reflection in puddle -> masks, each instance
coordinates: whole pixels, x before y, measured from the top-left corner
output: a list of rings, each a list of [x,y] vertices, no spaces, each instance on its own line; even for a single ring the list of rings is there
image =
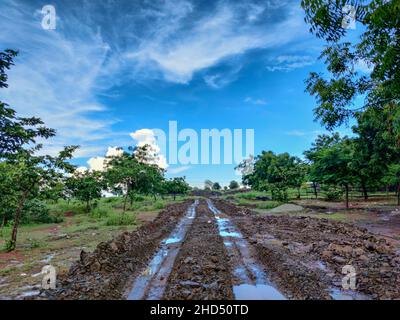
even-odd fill
[[[198,203],[197,199],[189,208],[186,214],[179,222],[169,237],[161,242],[161,247],[150,262],[148,266],[136,280],[131,291],[128,296],[128,300],[139,300],[143,299],[152,300],[157,300],[162,298],[165,288],[167,280],[180,249],[180,247],[190,225],[191,225],[196,214],[196,207]]]
[[[258,265],[251,255],[248,243],[240,232],[227,216],[223,214],[214,206],[210,200],[207,200],[209,209],[213,212],[217,222],[219,233],[223,238],[228,255],[233,258],[232,260],[234,264],[233,269],[233,274],[240,284],[233,287],[235,298],[239,300],[250,300],[254,299],[261,300],[285,300],[285,297],[276,289],[270,284],[261,266]]]
[[[252,285],[248,284],[241,284],[233,287],[234,295],[237,300],[286,300],[286,298],[277,290],[273,287],[269,285],[261,284]]]
[[[367,296],[363,294],[350,290],[343,290],[335,288],[332,288],[330,291],[330,296],[335,300],[369,300],[371,299]]]

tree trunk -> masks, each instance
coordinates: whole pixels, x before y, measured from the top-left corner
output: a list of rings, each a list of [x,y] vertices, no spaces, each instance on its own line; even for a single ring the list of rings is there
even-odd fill
[[[297,199],[300,199],[301,197],[301,193],[300,188],[299,186],[298,191]]]
[[[315,198],[317,199],[318,197],[317,186],[315,182],[313,182],[313,186]]]
[[[362,183],[361,185],[364,198],[364,200],[368,200],[368,194],[367,189],[365,183]]]
[[[347,185],[345,185],[345,201],[346,209],[349,209],[349,186]]]
[[[24,191],[19,201],[18,207],[16,211],[13,228],[12,232],[10,245],[8,249],[10,251],[11,251],[15,250],[17,238],[17,234],[20,220],[22,212],[28,193],[28,191]]]
[[[397,193],[397,205],[400,206],[400,183],[398,184]]]
[[[176,194],[173,194],[173,198],[175,202],[176,199]]]
[[[124,200],[123,213],[127,212],[126,211],[126,207],[128,198],[128,193],[126,193]]]
[[[86,203],[86,212],[89,213],[90,211],[90,200],[87,200]]]
[[[156,194],[153,194],[154,200],[157,201],[157,199]]]

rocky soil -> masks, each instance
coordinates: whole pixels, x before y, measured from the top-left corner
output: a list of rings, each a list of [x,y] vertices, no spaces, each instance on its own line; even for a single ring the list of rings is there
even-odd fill
[[[237,285],[234,274],[235,260],[245,259],[228,253],[226,245],[227,239],[222,237],[216,220],[227,216],[245,238],[246,252],[251,255],[247,259],[254,260],[272,283],[287,299],[343,299],[343,294],[354,299],[400,299],[400,257],[391,243],[361,227],[346,223],[303,216],[295,217],[283,214],[262,216],[253,212],[247,208],[235,206],[228,201],[213,199],[214,206],[221,212],[216,215],[210,209],[205,200],[201,200],[196,210],[197,214],[180,245],[172,270],[164,284],[164,299],[234,299],[234,289]],[[168,206],[153,222],[147,223],[134,232],[122,234],[112,241],[101,243],[93,253],[82,252],[80,259],[73,265],[68,274],[58,281],[56,290],[49,292],[42,292],[41,297],[53,299],[125,299],[127,291],[132,290],[134,280],[147,269],[149,263],[160,247],[160,243],[170,235],[193,201],[188,201]],[[343,269],[347,265],[353,266],[356,273],[356,290],[343,292],[342,288]]]
[[[218,209],[229,215],[231,215],[239,228],[256,248],[259,260],[264,264],[269,274],[282,291],[295,298],[329,299],[331,291],[341,287],[343,275],[342,268],[346,265],[351,265],[355,268],[357,285],[356,291],[372,299],[400,299],[400,258],[393,246],[384,239],[369,232],[365,229],[354,226],[350,224],[324,219],[306,217],[274,216],[257,216],[247,209],[239,208],[225,201],[216,199],[215,203]]]
[[[123,233],[112,241],[100,243],[93,253],[81,252],[80,259],[71,268],[69,272],[65,277],[58,279],[57,288],[56,290],[42,292],[40,297],[54,299],[122,299],[126,288],[147,264],[163,239],[168,236],[193,201],[188,201],[167,206],[154,221],[143,225],[137,231]]]
[[[170,276],[164,296],[164,299],[173,300],[182,299],[211,300],[232,299],[234,298],[232,290],[231,275],[228,262],[229,259],[226,252],[221,238],[219,235],[214,216],[208,208],[204,200],[202,200],[197,208],[197,216],[188,233],[188,236],[182,247]]]

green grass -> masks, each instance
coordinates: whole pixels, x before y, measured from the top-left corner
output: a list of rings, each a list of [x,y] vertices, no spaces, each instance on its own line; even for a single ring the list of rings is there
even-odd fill
[[[108,226],[119,226],[134,225],[136,224],[136,220],[134,215],[127,213],[121,213],[117,214],[113,214],[108,216],[105,222],[105,225]]]

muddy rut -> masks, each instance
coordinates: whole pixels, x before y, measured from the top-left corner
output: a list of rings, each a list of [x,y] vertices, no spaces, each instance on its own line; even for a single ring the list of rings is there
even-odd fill
[[[366,230],[345,223],[305,217],[273,216],[259,216],[247,209],[238,207],[226,201],[215,199],[202,199],[171,205],[161,212],[157,219],[140,227],[137,231],[126,233],[107,243],[101,243],[93,253],[82,252],[80,260],[71,268],[68,274],[59,280],[55,291],[41,293],[41,297],[53,299],[119,299],[142,300],[162,299],[171,300],[190,299],[207,300],[252,299],[400,299],[400,258],[386,241],[371,234]],[[357,290],[343,290],[341,285],[343,277],[342,270],[343,265],[352,265],[357,273]]]

